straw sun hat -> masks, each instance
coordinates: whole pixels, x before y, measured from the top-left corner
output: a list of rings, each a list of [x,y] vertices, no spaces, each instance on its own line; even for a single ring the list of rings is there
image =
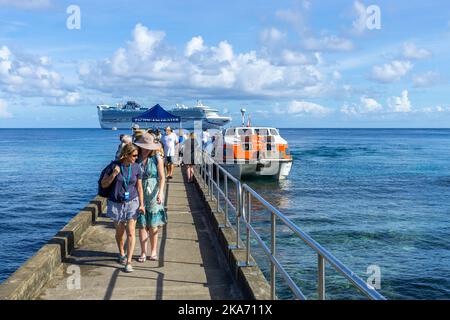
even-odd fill
[[[145,133],[140,137],[138,139],[134,144],[141,148],[149,150],[159,150],[160,148],[160,144],[155,141],[155,139],[154,135],[149,133]]]

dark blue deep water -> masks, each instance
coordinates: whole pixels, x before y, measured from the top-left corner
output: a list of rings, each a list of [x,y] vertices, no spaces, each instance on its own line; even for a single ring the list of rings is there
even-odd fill
[[[440,129],[281,129],[281,134],[289,143],[294,159],[294,166],[288,179],[280,182],[257,180],[247,182],[363,279],[368,279],[367,268],[371,265],[379,266],[381,273],[381,293],[389,299],[450,299],[450,130]],[[113,156],[117,147],[119,131],[108,131],[97,129],[0,129],[0,244],[0,282],[4,280],[29,258],[95,196],[98,174]],[[317,257],[288,230],[279,223],[277,241],[278,256],[297,283],[309,298],[316,298]],[[339,275],[327,266],[327,297],[358,299],[362,297]],[[263,209],[254,204],[254,221],[257,228],[267,240],[269,215]],[[267,261],[260,250],[253,246],[253,253],[266,274],[268,269]],[[277,294],[283,298],[290,298],[289,291],[280,283]]]

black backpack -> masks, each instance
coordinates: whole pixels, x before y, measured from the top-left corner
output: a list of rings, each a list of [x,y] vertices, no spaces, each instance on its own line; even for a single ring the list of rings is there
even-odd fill
[[[97,194],[102,197],[108,198],[109,197],[112,190],[114,180],[107,188],[103,188],[101,184],[101,182],[103,178],[107,172],[112,170],[113,169],[113,165],[116,164],[116,161],[111,161],[111,163],[103,169],[100,175],[98,182],[98,192]]]

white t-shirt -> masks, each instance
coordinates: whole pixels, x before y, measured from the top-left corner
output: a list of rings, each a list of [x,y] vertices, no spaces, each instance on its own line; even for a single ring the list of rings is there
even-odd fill
[[[204,131],[202,135],[202,141],[203,143],[207,143],[209,139],[210,136],[209,132],[205,131]]]
[[[173,132],[172,133],[163,137],[164,148],[165,156],[171,156],[171,157],[175,156],[175,149],[176,141],[178,141],[178,139],[177,135]]]

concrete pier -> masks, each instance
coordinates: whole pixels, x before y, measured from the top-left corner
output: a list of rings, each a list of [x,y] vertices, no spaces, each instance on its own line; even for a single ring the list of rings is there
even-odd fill
[[[197,183],[186,184],[181,168],[175,168],[174,178],[167,183],[165,202],[168,216],[168,224],[159,231],[159,260],[140,263],[136,260],[140,253],[140,246],[137,233],[132,274],[123,272],[123,266],[117,262],[117,247],[115,241],[115,231],[112,221],[105,217],[105,199],[97,197],[73,219],[45,246],[0,286],[0,299],[40,299],[44,300],[65,299],[99,299],[103,300],[116,299],[174,300],[217,299],[225,300],[242,299],[267,299],[269,295],[269,286],[258,267],[241,268],[237,266],[238,259],[243,256],[242,250],[229,250],[229,239],[236,239],[233,228],[222,229],[218,227],[222,222],[220,213],[213,212],[214,204],[205,197],[203,188]]]

